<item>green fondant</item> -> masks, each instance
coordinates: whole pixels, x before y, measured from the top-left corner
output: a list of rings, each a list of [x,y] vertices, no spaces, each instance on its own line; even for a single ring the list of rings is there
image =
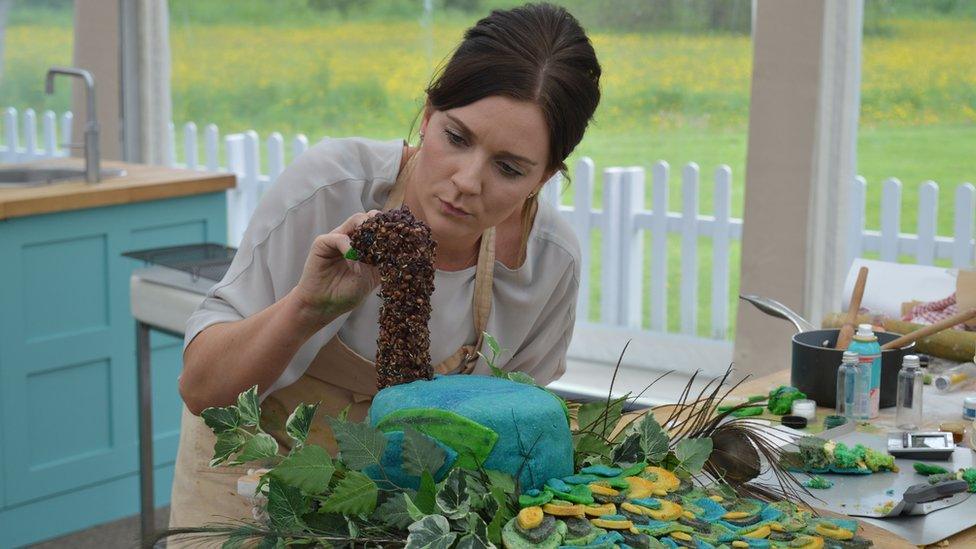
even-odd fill
[[[581,473],[595,475],[603,477],[614,477],[618,475],[622,472],[623,469],[611,467],[604,465],[594,465],[581,469]]]
[[[446,410],[425,408],[399,409],[387,415],[376,425],[382,432],[402,431],[404,427],[411,427],[453,449],[458,455],[456,463],[461,468],[476,469],[486,461],[498,438],[497,433],[461,415]]]
[[[533,491],[538,492],[534,495],[523,494],[519,496],[519,504],[521,508],[543,505],[551,501],[554,496],[552,492],[548,490],[541,491],[535,490]]]
[[[572,475],[562,478],[562,481],[568,484],[576,485],[577,484],[587,484],[601,479],[595,475],[583,474],[578,474],[576,475]]]

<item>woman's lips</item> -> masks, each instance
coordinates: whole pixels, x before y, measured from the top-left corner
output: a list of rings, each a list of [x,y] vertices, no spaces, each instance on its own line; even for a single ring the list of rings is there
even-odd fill
[[[464,210],[454,206],[451,204],[441,199],[438,199],[441,205],[442,212],[448,215],[456,217],[466,217],[470,215],[469,213]]]

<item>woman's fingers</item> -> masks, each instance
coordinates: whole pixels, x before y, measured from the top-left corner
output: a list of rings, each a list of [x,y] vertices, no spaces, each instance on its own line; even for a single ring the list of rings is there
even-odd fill
[[[329,259],[333,259],[343,256],[351,247],[350,236],[337,232],[333,232],[317,236],[314,242],[314,247],[316,255]]]

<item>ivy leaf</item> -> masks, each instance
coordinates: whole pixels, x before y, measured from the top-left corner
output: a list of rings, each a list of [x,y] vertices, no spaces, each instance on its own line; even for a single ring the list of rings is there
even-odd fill
[[[271,470],[271,475],[286,484],[311,494],[320,494],[326,492],[335,469],[332,459],[326,450],[318,446],[310,445],[298,449]]]
[[[420,483],[418,492],[414,502],[419,510],[426,514],[433,514],[435,507],[436,486],[432,475],[428,471],[424,471],[421,475]]]
[[[650,412],[644,416],[640,426],[640,445],[647,461],[651,463],[659,463],[665,458],[668,452],[669,440],[669,436],[656,420]]]
[[[470,510],[470,497],[466,488],[466,484],[465,473],[460,469],[453,469],[441,488],[438,492],[435,499],[438,509],[449,518],[456,519],[466,516]]]
[[[397,493],[388,499],[376,509],[374,515],[377,520],[388,526],[400,529],[405,528],[417,519],[412,516],[408,508],[409,498],[406,493]]]
[[[675,455],[681,468],[691,474],[694,474],[700,471],[713,449],[713,441],[709,438],[696,438],[692,439],[683,439],[678,442],[675,448]]]
[[[459,539],[456,549],[491,549],[496,546],[488,540],[488,526],[477,513],[469,513],[466,534]]]
[[[446,458],[446,452],[431,438],[410,427],[404,427],[403,458],[403,467],[408,474],[420,476],[425,470],[434,475],[443,465]]]
[[[210,407],[205,409],[201,412],[201,416],[208,427],[212,429],[215,434],[218,434],[236,429],[240,424],[240,414],[236,406],[229,406],[227,407]]]
[[[324,502],[322,507],[325,511],[352,515],[366,514],[370,513],[376,508],[378,489],[374,481],[365,475],[355,471],[349,471],[335,488],[331,496]]]
[[[641,433],[632,433],[626,437],[623,441],[616,445],[613,449],[611,457],[613,463],[618,464],[630,464],[638,462],[642,458],[641,437]]]
[[[239,412],[242,425],[249,426],[257,426],[260,420],[260,410],[256,384],[249,389],[239,394],[237,404],[237,408]]]
[[[320,509],[319,510],[307,513],[302,518],[308,528],[312,530],[317,534],[322,534],[339,537],[345,537],[347,530],[347,525],[345,517],[342,514],[325,512]]]
[[[440,515],[428,515],[419,521],[415,522],[408,527],[409,533],[407,540],[406,549],[449,549],[454,543],[457,537],[456,533],[450,531],[450,525],[447,519]]]
[[[227,431],[217,434],[214,450],[214,455],[210,462],[210,467],[215,467],[228,459],[231,455],[239,450],[244,445],[245,441],[243,433],[236,431]]]
[[[278,448],[277,442],[271,435],[264,433],[259,433],[247,440],[237,457],[232,461],[228,462],[229,465],[237,465],[253,461],[267,459],[277,456]]]
[[[269,483],[267,511],[272,528],[281,532],[301,532],[306,526],[301,517],[310,510],[309,500],[299,490],[272,478]]]
[[[511,372],[507,374],[507,378],[512,381],[529,385],[537,386],[534,378],[523,372]]]
[[[297,441],[300,445],[305,443],[307,439],[312,420],[317,409],[318,403],[311,405],[300,403],[288,418],[286,424],[286,433],[293,439]]]
[[[346,466],[353,470],[361,470],[367,466],[379,464],[383,456],[387,443],[387,439],[381,431],[365,423],[360,423],[345,421],[338,418],[328,418],[337,441],[342,460]]]

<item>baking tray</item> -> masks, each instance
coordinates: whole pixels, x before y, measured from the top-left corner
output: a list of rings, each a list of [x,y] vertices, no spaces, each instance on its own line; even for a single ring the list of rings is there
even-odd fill
[[[861,494],[889,494],[895,501],[911,485],[927,481],[925,476],[915,473],[913,466],[917,459],[895,459],[899,473],[878,473],[866,475],[820,474],[834,483],[832,488],[824,490],[810,490],[812,496],[800,495],[812,507],[843,513],[857,508],[862,501]],[[976,525],[976,497],[970,497],[959,504],[924,515],[882,519],[859,517],[855,518],[887,530],[907,540],[914,545],[929,545]],[[857,443],[882,451],[887,451],[887,434],[873,434],[854,431],[842,434],[830,433],[827,438],[852,446]],[[939,465],[951,471],[974,466],[974,451],[965,447],[956,447],[952,461],[924,461],[928,463]],[[768,484],[775,481],[768,471],[756,480]],[[802,483],[809,475],[802,473],[794,474]]]

